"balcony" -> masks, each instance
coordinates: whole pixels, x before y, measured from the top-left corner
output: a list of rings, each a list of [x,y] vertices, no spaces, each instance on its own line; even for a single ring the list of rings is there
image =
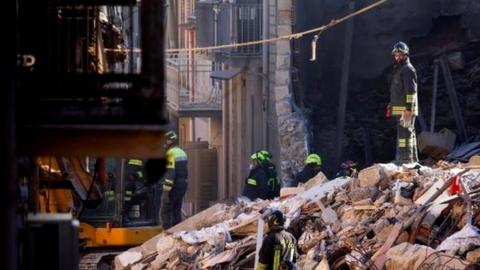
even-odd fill
[[[239,0],[234,3],[211,1],[198,1],[196,7],[196,17],[197,45],[201,47],[206,46],[229,44],[250,42],[262,39],[262,5],[260,1],[244,0]],[[222,56],[229,57],[257,57],[261,55],[262,51],[262,44],[256,45],[224,49],[220,51]]]
[[[199,58],[195,59],[187,58],[180,58],[177,56],[166,57],[166,105],[168,109],[179,117],[220,117],[222,108],[222,96],[221,92],[222,86],[222,82],[211,78],[211,74],[214,69],[212,60]]]

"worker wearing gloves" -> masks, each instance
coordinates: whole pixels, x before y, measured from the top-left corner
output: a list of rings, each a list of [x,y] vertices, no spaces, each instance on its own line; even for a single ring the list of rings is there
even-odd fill
[[[395,62],[394,70],[390,90],[391,99],[387,109],[387,116],[393,116],[397,118],[397,141],[396,160],[399,164],[404,163],[418,162],[416,139],[414,124],[415,124],[415,117],[418,113],[417,82],[417,76],[416,71],[410,62],[409,57],[409,47],[403,42],[399,42],[394,45],[392,52]]]
[[[305,165],[303,169],[295,176],[295,181],[293,186],[297,186],[300,183],[304,183],[318,174],[321,170],[322,160],[320,156],[317,154],[313,153],[309,155],[308,155],[305,161]]]
[[[279,196],[280,194],[281,184],[278,178],[276,168],[271,159],[272,159],[272,155],[266,150],[262,150],[258,152],[261,155],[262,165],[265,169],[267,173],[267,184],[270,192],[267,198],[270,199],[274,199],[274,198]]]
[[[268,173],[266,169],[263,165],[264,161],[264,156],[259,152],[257,152],[253,154],[252,153],[251,158],[250,171],[248,177],[246,178],[244,187],[242,195],[249,198],[250,200],[254,200],[258,198],[263,199],[268,199],[271,193],[268,186]]]
[[[163,185],[163,190],[161,200],[161,207],[162,225],[165,230],[181,222],[181,213],[183,198],[187,189],[187,179],[188,175],[187,164],[187,154],[177,145],[178,141],[177,133],[170,131],[166,133],[166,144],[167,154],[166,152],[167,169]]]
[[[296,269],[295,265],[297,253],[296,246],[296,241],[292,234],[288,232],[284,229],[285,218],[283,214],[280,210],[274,210],[268,218],[267,222],[268,230],[267,235],[263,241],[259,254],[259,261],[255,270],[289,270]]]

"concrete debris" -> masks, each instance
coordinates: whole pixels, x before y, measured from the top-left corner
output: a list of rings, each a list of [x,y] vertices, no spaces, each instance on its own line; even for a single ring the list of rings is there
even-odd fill
[[[464,254],[468,251],[472,249],[472,247],[480,247],[480,232],[478,228],[467,223],[461,230],[457,232],[450,236],[446,239],[438,246],[436,250],[444,251],[448,251],[449,254],[453,255],[457,253]]]
[[[382,167],[377,165],[375,165],[360,171],[358,177],[360,181],[360,187],[372,187],[376,186],[379,182],[387,177]]]
[[[467,253],[466,257],[467,261],[471,262],[472,263],[480,263],[480,248],[478,248],[476,249],[471,251]]]
[[[469,161],[469,165],[476,165],[480,166],[480,155],[474,155],[476,156],[472,156]]]
[[[285,213],[287,220],[285,226],[298,239],[297,269],[432,269],[442,266],[446,269],[467,269],[468,265],[478,263],[480,240],[478,229],[480,222],[480,208],[477,203],[480,196],[480,167],[467,164],[456,164],[441,161],[429,168],[418,164],[399,166],[392,164],[378,164],[360,171],[357,178],[338,178],[328,181],[321,173],[302,186],[282,189],[282,196],[271,201],[257,200],[252,202],[246,201],[231,205],[217,204],[186,220],[171,229],[148,241],[141,246],[130,249],[115,258],[115,269],[240,269],[253,268],[257,246],[262,241],[257,241],[258,226],[267,209],[279,209]],[[459,183],[460,187],[452,188]]]
[[[390,249],[386,254],[387,260],[385,266],[386,270],[396,270],[400,269],[405,270],[428,269],[467,269],[466,267],[469,263],[459,258],[447,256],[447,255],[437,252],[433,249],[427,246],[417,244],[413,245],[409,243],[402,243]]]
[[[323,172],[320,171],[317,175],[312,178],[305,183],[304,182],[303,186],[305,189],[306,190],[310,189],[315,186],[322,184],[328,181],[328,179]]]

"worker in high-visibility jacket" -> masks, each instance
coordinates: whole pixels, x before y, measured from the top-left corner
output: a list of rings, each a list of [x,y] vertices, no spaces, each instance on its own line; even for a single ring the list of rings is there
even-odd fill
[[[320,156],[317,154],[313,153],[308,155],[305,161],[305,165],[301,171],[295,176],[295,180],[292,186],[296,186],[300,183],[304,183],[306,182],[318,174],[321,170],[322,160]]]
[[[295,263],[296,263],[297,252],[296,245],[296,240],[293,235],[284,229],[285,218],[283,214],[280,210],[274,210],[267,219],[267,235],[264,239],[259,254],[259,259],[256,270],[291,270],[296,269]]]
[[[178,135],[173,131],[166,132],[166,147],[167,151],[166,154],[167,170],[165,176],[161,201],[161,207],[162,225],[165,230],[181,222],[181,210],[184,196],[187,190],[187,179],[188,175],[187,162],[188,161],[186,153],[178,145]]]
[[[270,199],[274,199],[275,197],[279,197],[280,193],[281,185],[276,169],[276,166],[273,164],[272,159],[272,155],[269,151],[265,150],[261,150],[258,152],[261,156],[262,164],[263,165],[267,172],[267,184],[270,192],[267,198]]]
[[[415,130],[415,118],[418,114],[417,79],[416,71],[409,59],[409,47],[403,42],[399,42],[394,45],[392,52],[395,62],[394,70],[390,90],[390,102],[387,116],[391,115],[397,118],[397,142],[396,161],[399,163],[405,163],[418,162],[417,144]]]
[[[262,165],[264,161],[264,157],[260,152],[255,152],[251,157],[250,171],[248,177],[246,178],[244,187],[242,195],[252,200],[259,198],[264,200],[269,198],[271,193],[268,184],[268,172],[266,168]]]

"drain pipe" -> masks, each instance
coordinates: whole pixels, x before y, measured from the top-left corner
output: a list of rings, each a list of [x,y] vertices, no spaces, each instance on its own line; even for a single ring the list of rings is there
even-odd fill
[[[268,135],[269,130],[268,126],[269,108],[270,97],[269,90],[269,63],[268,59],[269,47],[268,43],[263,43],[262,48],[262,93],[263,99],[262,101],[263,105],[262,126],[263,124],[262,137],[262,142],[263,148],[268,148],[269,144]],[[262,39],[269,39],[269,27],[268,23],[269,13],[269,7],[268,0],[263,0],[262,15]]]

